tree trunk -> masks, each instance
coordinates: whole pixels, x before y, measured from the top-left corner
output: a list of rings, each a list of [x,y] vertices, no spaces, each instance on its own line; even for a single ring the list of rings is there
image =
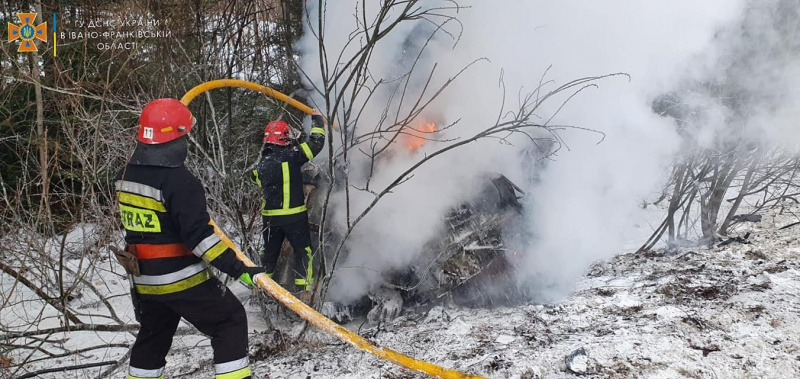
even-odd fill
[[[723,165],[716,175],[711,187],[709,189],[709,194],[708,199],[701,212],[701,224],[703,236],[703,242],[710,244],[714,242],[716,229],[716,223],[721,204],[728,189],[733,179],[739,171],[739,164],[737,158],[730,157]]]
[[[679,166],[675,179],[675,184],[673,193],[669,203],[667,219],[668,237],[668,246],[674,243],[676,235],[675,230],[675,222],[674,218],[684,193],[684,178],[688,169],[688,164]]]
[[[751,180],[756,168],[760,162],[760,155],[757,155],[753,160],[743,180],[742,186],[737,197],[734,202],[726,217],[719,228],[719,235],[728,236],[728,228],[732,219],[741,203],[745,195],[749,189]]]
[[[44,125],[44,112],[42,88],[40,83],[41,77],[41,71],[39,67],[39,56],[38,52],[33,52],[28,55],[31,69],[31,78],[34,84],[35,97],[36,103],[36,132],[39,157],[41,194],[40,203],[40,211],[39,215],[40,219],[49,220],[51,214],[49,204],[49,163],[47,136],[47,131]],[[41,1],[37,0],[34,5],[36,13],[43,17],[41,14]]]

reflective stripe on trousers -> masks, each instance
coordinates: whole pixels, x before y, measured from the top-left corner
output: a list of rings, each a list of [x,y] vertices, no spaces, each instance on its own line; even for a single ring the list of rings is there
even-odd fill
[[[314,281],[313,274],[313,255],[311,247],[306,247],[305,251],[309,260],[308,259],[308,264],[306,270],[306,274],[305,278],[299,278],[295,279],[295,286],[304,286],[304,291],[310,291]]]
[[[242,379],[251,376],[251,370],[250,370],[248,358],[246,357],[233,361],[216,364],[215,363],[214,368],[216,374],[215,379]]]
[[[127,379],[164,379],[164,367],[157,369],[142,369],[131,366],[130,365],[128,374]]]

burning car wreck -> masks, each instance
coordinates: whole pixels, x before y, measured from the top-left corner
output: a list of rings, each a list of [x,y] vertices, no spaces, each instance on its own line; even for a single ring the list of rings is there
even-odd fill
[[[521,220],[523,208],[520,200],[524,194],[522,190],[502,174],[486,175],[482,191],[471,200],[462,202],[450,210],[441,220],[443,233],[427,242],[416,260],[405,268],[383,273],[382,284],[371,289],[367,295],[350,302],[324,302],[321,312],[336,322],[344,323],[366,316],[368,321],[373,324],[393,319],[403,311],[424,311],[438,304],[451,303],[466,306],[485,306],[500,305],[521,298],[512,270],[518,257],[516,252],[508,248],[505,240],[513,237],[515,226]],[[311,164],[304,167],[312,240],[318,240],[319,227],[326,188],[329,184],[321,167]],[[286,243],[276,276],[280,283],[284,277],[288,278],[288,260],[290,248]],[[327,228],[329,233],[336,239],[335,228]]]

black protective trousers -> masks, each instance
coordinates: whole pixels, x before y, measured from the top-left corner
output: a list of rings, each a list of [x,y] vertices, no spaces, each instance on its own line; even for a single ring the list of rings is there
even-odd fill
[[[214,355],[214,363],[218,364],[233,361],[247,357],[247,320],[244,308],[237,298],[224,286],[215,277],[191,289],[192,295],[176,299],[163,300],[150,296],[141,299],[141,326],[132,350],[130,361],[130,366],[142,369],[156,369],[163,368],[166,362],[165,358],[170,348],[181,317],[193,325],[201,332],[210,337]]]
[[[265,216],[263,220],[264,224],[263,236],[264,242],[264,251],[261,257],[261,263],[265,268],[267,273],[274,273],[284,239],[288,239],[293,249],[293,269],[296,286],[305,286],[307,291],[314,280],[313,265],[313,255],[311,245],[311,240],[307,214],[306,216],[292,222],[275,225],[274,216],[271,220]]]

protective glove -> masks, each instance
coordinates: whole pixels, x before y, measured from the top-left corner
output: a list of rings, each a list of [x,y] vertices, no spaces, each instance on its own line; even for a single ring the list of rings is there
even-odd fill
[[[312,127],[324,127],[324,119],[322,115],[313,115],[311,116],[312,122]]]
[[[239,276],[238,280],[244,284],[250,287],[254,286],[255,279],[256,275],[261,274],[265,274],[265,268],[257,266],[255,267],[246,267],[244,272]]]
[[[323,127],[324,125],[324,119],[321,112],[317,109],[313,109],[312,112],[311,117],[312,123],[312,127]]]

